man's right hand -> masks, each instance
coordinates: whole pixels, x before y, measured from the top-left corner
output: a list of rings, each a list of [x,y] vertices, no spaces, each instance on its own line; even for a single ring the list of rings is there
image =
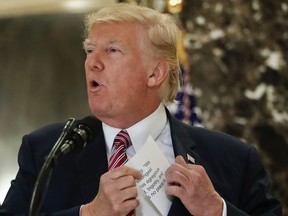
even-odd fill
[[[101,176],[100,181],[99,189],[98,193],[93,201],[81,207],[81,216],[87,216],[98,215],[96,216],[113,215],[118,216],[123,215],[127,215],[130,211],[134,209],[139,205],[139,201],[136,199],[138,194],[137,195],[136,180],[140,180],[142,176],[141,172],[133,168],[122,166],[115,169],[106,173]]]

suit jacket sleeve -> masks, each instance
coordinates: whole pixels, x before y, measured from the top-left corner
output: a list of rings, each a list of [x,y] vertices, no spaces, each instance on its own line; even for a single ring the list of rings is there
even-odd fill
[[[282,211],[279,202],[270,195],[268,190],[269,186],[269,179],[262,165],[259,157],[257,153],[255,148],[250,148],[248,155],[247,153],[247,158],[245,166],[246,166],[246,173],[244,173],[244,177],[242,191],[242,197],[240,198],[241,202],[240,204],[241,208],[245,210],[245,212],[236,207],[228,201],[226,202],[227,206],[227,215],[230,216],[230,215],[237,216],[244,215],[242,216],[249,215],[260,215],[265,216],[282,215]]]

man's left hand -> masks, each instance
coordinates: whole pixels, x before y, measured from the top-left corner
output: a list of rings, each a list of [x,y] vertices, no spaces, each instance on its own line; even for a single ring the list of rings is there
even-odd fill
[[[201,215],[205,216],[206,215],[221,216],[223,209],[223,202],[219,194],[215,190],[212,183],[203,167],[199,165],[187,164],[184,160],[182,156],[177,156],[175,163],[168,168],[165,173],[167,184],[166,194],[175,196],[179,198],[187,209],[191,214],[196,216]]]

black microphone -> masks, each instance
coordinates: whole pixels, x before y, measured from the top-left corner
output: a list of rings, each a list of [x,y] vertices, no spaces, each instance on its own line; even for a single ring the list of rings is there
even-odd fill
[[[65,154],[63,155],[70,153],[76,153],[81,151],[92,139],[92,135],[95,134],[96,129],[95,118],[91,116],[88,116],[77,123],[75,128],[73,129],[68,137],[63,144],[60,149],[60,155]]]
[[[60,136],[47,157],[45,161],[37,178],[34,188],[31,201],[30,207],[29,216],[38,216],[48,188],[51,175],[53,169],[57,162],[60,157],[66,154],[74,152],[80,152],[93,138],[97,131],[97,125],[96,120],[93,116],[89,116],[76,122],[74,118],[70,118],[66,124]]]

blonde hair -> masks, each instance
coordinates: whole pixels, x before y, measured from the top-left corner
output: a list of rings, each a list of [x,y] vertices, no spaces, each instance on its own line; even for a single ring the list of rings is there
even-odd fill
[[[146,7],[142,7],[134,4],[123,3],[119,3],[89,14],[85,18],[85,36],[87,39],[94,25],[105,22],[132,22],[141,24],[147,31],[148,38],[146,40],[147,47],[151,49],[149,53],[152,54],[155,59],[163,60],[169,63],[169,73],[165,81],[163,82],[159,92],[163,102],[167,103],[171,103],[175,101],[175,98],[178,91],[179,83],[179,74],[180,68],[178,60],[177,44],[180,31],[173,17],[168,14],[162,14],[155,10]]]

